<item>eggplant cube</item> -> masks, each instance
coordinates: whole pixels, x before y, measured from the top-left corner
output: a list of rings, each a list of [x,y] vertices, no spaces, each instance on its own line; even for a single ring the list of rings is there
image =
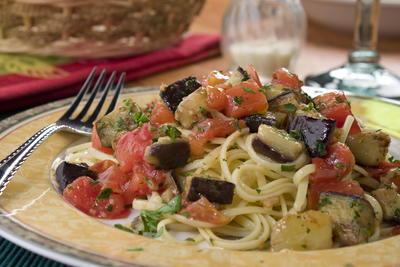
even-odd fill
[[[283,249],[302,250],[307,250],[326,249],[332,247],[332,224],[329,216],[319,211],[310,210],[299,214],[288,214],[278,221],[271,234],[271,247],[273,251],[279,251]]]
[[[266,117],[262,115],[258,114],[254,114],[247,116],[240,118],[245,121],[246,125],[249,129],[251,133],[253,133],[257,132],[260,125],[263,124],[274,126],[276,125],[277,121],[275,118],[270,117]]]
[[[149,163],[153,165],[158,169],[174,169],[178,167],[182,166],[186,164],[190,156],[190,147],[187,141],[180,139],[173,142],[165,143],[158,142],[151,145],[146,148],[144,156],[144,160]]]
[[[382,208],[383,212],[383,219],[386,221],[394,222],[396,223],[400,223],[400,194],[396,192],[397,191],[393,188],[380,188],[378,189],[373,191],[372,194],[377,200],[380,204]]]
[[[171,111],[175,112],[178,106],[182,99],[190,94],[200,87],[202,86],[195,77],[190,76],[183,79],[175,82],[161,89],[160,94],[161,98],[169,108]]]
[[[302,138],[311,157],[324,157],[327,153],[326,148],[334,131],[336,122],[335,120],[327,119],[319,119],[306,116],[297,116],[290,119],[288,127],[288,132],[293,131],[300,131]]]
[[[209,200],[210,202],[222,204],[231,204],[233,199],[233,195],[235,186],[234,184],[229,182],[210,179],[199,177],[193,177],[190,182],[190,185],[187,196],[187,200],[191,201],[195,201],[199,199],[203,196]]]
[[[370,203],[364,199],[358,196],[332,192],[324,192],[320,194],[319,201],[319,209],[331,217],[333,224],[333,233],[337,240],[343,245],[354,245],[368,241],[368,238],[372,235],[375,222],[375,213]]]
[[[76,179],[82,176],[86,176],[90,177],[94,179],[97,179],[97,175],[92,171],[89,170],[87,165],[85,164],[75,164],[64,161],[60,164],[59,164],[56,170],[56,178],[59,185],[59,188],[60,192],[64,192],[63,191],[67,185],[71,183]]]

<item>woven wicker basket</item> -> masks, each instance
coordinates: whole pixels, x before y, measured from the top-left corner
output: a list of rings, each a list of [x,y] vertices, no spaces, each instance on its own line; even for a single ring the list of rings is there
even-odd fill
[[[199,12],[206,0],[0,0],[0,52],[15,52],[89,58],[116,57],[138,54],[151,51],[169,46],[180,41],[183,34],[188,28],[193,19]]]

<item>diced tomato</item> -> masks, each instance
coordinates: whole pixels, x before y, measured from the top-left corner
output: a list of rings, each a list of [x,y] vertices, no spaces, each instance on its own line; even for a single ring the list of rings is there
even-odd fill
[[[112,148],[110,148],[102,146],[101,142],[96,129],[95,123],[94,122],[91,138],[92,147],[98,150],[108,154],[113,154],[113,152],[114,152]]]
[[[128,181],[128,177],[125,173],[120,170],[118,166],[111,166],[103,172],[99,173],[98,176],[98,180],[102,186],[102,189],[106,188],[110,188],[112,189],[114,193],[122,193],[124,184]]]
[[[317,209],[319,200],[319,196],[321,192],[334,192],[353,195],[362,196],[364,191],[363,190],[357,181],[351,180],[346,181],[340,180],[335,180],[327,182],[315,182],[310,183],[308,197],[310,208]]]
[[[117,166],[117,165],[114,161],[110,160],[102,160],[104,161],[100,161],[89,167],[89,169],[97,174],[98,174],[105,171],[106,170],[110,167],[113,166]]]
[[[374,168],[372,167],[365,167],[365,170],[374,178],[379,180],[379,178],[383,175],[384,175],[391,169],[395,168],[400,167],[400,162],[396,162],[392,163],[388,162],[382,162],[380,163],[379,163],[378,167]]]
[[[272,73],[272,79],[271,83],[274,84],[279,84],[288,88],[292,89],[296,89],[300,88],[303,84],[300,80],[297,75],[290,72],[285,68],[281,68]]]
[[[192,155],[202,155],[204,151],[203,147],[206,142],[216,137],[225,137],[237,130],[237,127],[242,128],[246,127],[244,121],[240,120],[235,123],[235,120],[213,119],[205,119],[199,123],[193,128],[192,133],[189,137],[189,139],[191,150]],[[234,125],[237,123],[239,125]]]
[[[150,121],[154,123],[158,123],[162,124],[167,123],[171,123],[175,122],[174,114],[172,112],[166,105],[162,103],[157,103],[159,104],[156,104],[151,113],[150,117]]]
[[[157,127],[156,123],[152,125],[149,123],[147,123],[142,126],[138,128],[131,132],[129,132],[124,135],[119,139],[115,148],[115,155],[117,159],[121,166],[120,168],[123,172],[127,172],[131,171],[134,164],[138,163],[143,161],[143,158],[146,147],[152,144],[152,140],[156,135],[156,131],[151,131],[150,128],[153,127]]]
[[[144,196],[154,191],[160,192],[164,187],[166,176],[167,171],[157,170],[152,166],[146,162],[142,161],[134,165],[132,171],[132,176],[129,182],[125,186],[123,194],[125,199],[126,203],[132,203],[133,199],[139,196]]]
[[[262,87],[262,83],[261,82],[258,74],[253,65],[249,64],[246,68],[247,73],[250,75],[251,79],[255,81],[257,83],[258,87]]]
[[[101,218],[113,219],[126,217],[129,213],[129,210],[125,208],[124,200],[122,196],[118,194],[112,193],[108,196],[104,198],[97,199],[101,190],[101,185],[89,177],[83,176],[77,179],[65,188],[63,193],[63,197],[76,208],[89,215],[94,217]]]
[[[190,217],[200,221],[207,222],[212,224],[221,225],[227,224],[229,221],[229,219],[216,209],[205,197],[201,197],[200,199],[190,204],[179,213],[183,214],[187,212],[188,212]]]
[[[392,235],[399,235],[400,233],[400,225],[395,226],[392,230]]]
[[[317,96],[314,100],[319,112],[328,118],[336,120],[336,125],[338,128],[342,128],[348,115],[352,115],[351,108],[349,103],[343,93],[337,93],[333,92]],[[355,120],[352,125],[349,134],[355,134],[360,132],[361,130],[359,126],[357,121]]]
[[[268,103],[266,98],[264,94],[258,90],[259,87],[255,81],[251,80],[247,80],[225,91],[226,96],[228,101],[224,111],[225,115],[229,117],[239,118],[245,116],[265,111],[268,107]]]
[[[341,143],[337,143],[327,146],[327,155],[323,158],[315,158],[311,160],[316,167],[316,171],[309,177],[312,182],[327,181],[341,179],[351,172],[355,164],[355,159],[352,153],[349,148],[345,145]]]
[[[217,87],[208,86],[207,89],[207,105],[208,107],[216,110],[221,111],[226,107],[228,101],[226,96],[224,92],[216,88]]]

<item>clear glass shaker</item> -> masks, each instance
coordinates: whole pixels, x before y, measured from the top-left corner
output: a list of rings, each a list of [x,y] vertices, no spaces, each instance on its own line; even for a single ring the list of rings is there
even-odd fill
[[[222,51],[230,66],[233,69],[240,65],[244,67],[249,64],[253,64],[259,74],[262,81],[267,82],[270,78],[273,71],[281,67],[285,67],[292,70],[305,38],[306,28],[306,18],[300,0],[231,0],[230,4],[226,10],[224,16],[222,30]]]

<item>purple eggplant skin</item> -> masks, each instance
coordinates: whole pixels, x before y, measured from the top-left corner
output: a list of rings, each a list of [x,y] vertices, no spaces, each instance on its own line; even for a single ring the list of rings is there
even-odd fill
[[[277,151],[261,141],[259,138],[255,138],[252,143],[253,149],[257,152],[270,158],[279,163],[283,163],[292,162],[294,159],[289,158],[282,154],[278,152]]]
[[[160,91],[160,96],[161,98],[171,111],[175,112],[178,106],[182,99],[201,87],[201,85],[195,77],[190,76],[188,77],[177,81],[167,86]]]
[[[281,93],[280,94],[275,96],[268,100],[268,103],[271,103],[278,99],[291,93],[293,93],[289,90],[285,91]]]
[[[306,146],[307,150],[312,158],[317,157],[324,157],[327,153],[326,148],[329,143],[333,133],[335,129],[336,121],[331,119],[319,119],[306,116],[296,116],[289,119],[288,128],[287,130],[290,134],[290,131],[300,131],[302,139]]]
[[[151,157],[153,162],[148,162],[153,165],[154,165],[156,169],[160,169],[165,170],[174,169],[185,165],[190,157],[190,146],[188,142],[181,139],[174,142],[162,144],[158,143],[151,144],[148,148],[148,156],[146,152],[144,158],[146,162],[147,157]]]
[[[199,199],[203,196],[213,203],[224,204],[230,204],[232,203],[235,184],[229,182],[211,179],[200,177],[193,177],[190,182],[190,185],[187,196],[187,200],[191,201],[195,201]]]
[[[243,75],[242,81],[245,81],[250,79],[250,75],[241,67],[239,66],[237,69],[238,72]]]
[[[277,122],[275,118],[270,118],[263,116],[259,114],[253,114],[251,115],[240,118],[242,119],[240,120],[244,120],[246,124],[250,131],[250,133],[254,133],[258,132],[258,129],[261,124],[267,124],[265,125],[275,126]]]
[[[58,166],[56,170],[56,177],[59,187],[60,192],[64,192],[62,191],[71,183],[78,178],[82,176],[86,176],[90,177],[95,180],[97,179],[97,175],[92,170],[91,172],[86,164],[75,164],[64,161],[58,165]]]

